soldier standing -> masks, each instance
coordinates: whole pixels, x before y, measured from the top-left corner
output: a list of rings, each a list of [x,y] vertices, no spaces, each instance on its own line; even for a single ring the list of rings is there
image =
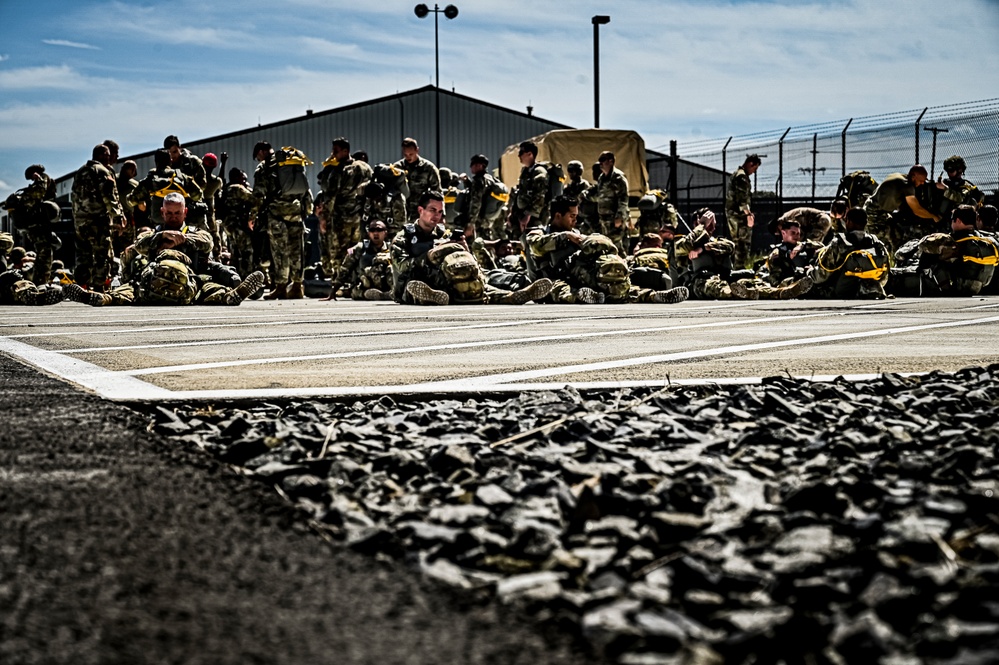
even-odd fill
[[[928,172],[922,165],[916,164],[910,168],[907,174],[896,173],[888,176],[881,182],[873,194],[863,205],[868,217],[866,232],[874,235],[884,242],[891,253],[897,252],[908,236],[914,239],[922,236],[919,229],[925,227],[926,223],[919,220],[931,220],[935,223],[940,223],[941,216],[931,212],[922,205],[917,194],[921,190],[925,192],[925,184],[928,178]],[[893,217],[895,211],[899,211],[897,216]]]
[[[415,221],[418,216],[418,202],[426,191],[441,191],[441,184],[439,172],[437,166],[419,155],[419,147],[416,140],[412,138],[405,138],[402,142],[402,151],[403,157],[393,165],[406,173],[409,191],[407,198],[407,217],[410,222]]]
[[[202,161],[206,174],[206,183],[204,187],[203,200],[206,206],[206,225],[213,238],[214,244],[214,251],[217,255],[221,253],[223,246],[219,226],[219,222],[216,216],[216,202],[222,191],[224,183],[220,176],[216,176],[213,172],[219,162],[218,157],[213,153],[208,152],[203,156]],[[223,152],[223,162],[227,160],[227,155]]]
[[[613,152],[605,151],[598,158],[601,170],[601,174],[596,183],[595,201],[600,222],[601,232],[613,240],[623,254],[627,254],[630,234],[632,226],[628,206],[629,185],[624,173],[615,167],[616,160]]]
[[[502,200],[500,190],[505,189],[499,181],[487,172],[489,161],[485,155],[478,154],[471,157],[469,169],[472,176],[467,177],[468,214],[470,223],[474,224],[477,235],[487,240],[498,240],[507,237],[504,226],[507,210],[506,201]],[[489,200],[490,196],[495,198],[495,204]],[[490,209],[495,209],[495,213],[490,214]]]
[[[549,188],[547,170],[542,165],[537,163],[538,145],[532,141],[524,141],[519,146],[518,156],[522,166],[512,213],[512,224],[514,233],[522,236],[531,228],[541,227],[548,223],[549,216],[549,204],[547,197]]]
[[[228,178],[229,182],[224,191],[220,208],[222,215],[222,226],[226,233],[234,264],[240,275],[248,275],[256,269],[252,237],[255,215],[257,210],[258,202],[252,191],[247,185],[248,179],[246,173],[235,167],[229,170]]]
[[[365,187],[373,179],[373,170],[366,162],[356,160],[351,156],[349,141],[341,136],[332,141],[332,161],[335,165],[325,178],[324,198],[325,216],[319,221],[323,242],[323,268],[329,275],[337,275],[348,248],[360,241]]]
[[[262,141],[254,145],[253,156],[258,162],[254,175],[253,193],[258,200],[260,215],[266,216],[266,234],[270,244],[272,259],[273,290],[263,298],[270,300],[281,299],[304,299],[304,209],[312,200],[306,184],[305,193],[300,193],[298,187],[284,186],[279,176],[279,163],[276,153],[268,142]]]
[[[39,285],[47,284],[52,279],[52,263],[56,240],[53,234],[52,224],[59,216],[61,209],[55,201],[55,183],[45,172],[45,166],[36,163],[26,169],[24,175],[31,184],[7,198],[5,207],[12,212],[14,222],[20,228],[24,230],[36,254],[34,265],[31,275],[34,282]]]
[[[77,245],[77,262],[75,272],[76,282],[90,286],[95,291],[103,292],[109,275],[112,256],[111,225],[116,224],[123,226],[126,222],[118,197],[115,179],[110,170],[110,153],[106,145],[101,144],[94,147],[91,159],[76,172],[72,188],[72,202]]]
[[[124,205],[130,208],[137,208],[148,213],[150,222],[155,226],[164,223],[161,216],[162,202],[167,194],[175,192],[182,195],[188,208],[203,198],[202,188],[188,176],[170,167],[170,156],[166,150],[157,150],[154,154],[154,167],[147,175],[130,193]]]
[[[758,169],[761,163],[760,157],[755,154],[749,154],[742,165],[733,173],[726,196],[725,212],[730,238],[736,244],[732,259],[736,270],[748,267],[752,243],[752,237],[755,217],[751,209],[752,189],[750,178]]]

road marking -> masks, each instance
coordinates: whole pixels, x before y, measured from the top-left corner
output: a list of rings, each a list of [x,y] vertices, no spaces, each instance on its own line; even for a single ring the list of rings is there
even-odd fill
[[[13,355],[49,373],[94,392],[108,399],[124,401],[135,400],[143,401],[165,399],[171,395],[171,391],[153,385],[143,381],[111,372],[106,369],[81,360],[67,357],[59,353],[45,350],[5,337],[0,337],[0,351]]]
[[[456,343],[336,353],[278,357],[155,367],[120,371],[122,375],[135,376],[193,371],[219,368],[333,359],[390,355],[494,346],[515,345],[552,341],[565,341],[566,334],[507,339]],[[834,316],[843,316],[838,311],[800,315],[793,315],[711,323],[613,330],[576,334],[571,339],[576,339],[704,328],[727,327],[757,323],[771,323],[775,321]]]
[[[999,321],[999,316],[979,319],[894,328],[793,339],[712,348],[646,356],[617,360],[490,375],[438,382],[436,385],[459,388],[465,384],[471,389],[496,384],[506,384],[538,378],[635,366],[701,358],[718,355],[725,355],[793,346],[799,346],[871,337],[917,332],[925,330],[977,325]]]

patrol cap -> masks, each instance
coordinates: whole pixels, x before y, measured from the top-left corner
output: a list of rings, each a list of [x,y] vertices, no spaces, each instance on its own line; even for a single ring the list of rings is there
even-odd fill
[[[368,232],[386,231],[388,230],[386,225],[383,221],[377,220],[373,220],[369,223],[367,228]]]
[[[45,172],[45,167],[40,164],[32,164],[25,170],[24,175],[25,179],[31,179],[31,177],[35,172],[40,174]]]
[[[570,160],[567,165],[567,169],[570,173],[577,172],[582,173],[583,165],[581,161],[577,160]]]
[[[484,166],[488,166],[490,160],[483,154],[477,154],[472,156],[470,161],[470,165],[478,164],[482,164]]]
[[[614,153],[610,151],[604,151],[599,155],[598,159],[598,163],[602,163],[606,161],[615,159]]]

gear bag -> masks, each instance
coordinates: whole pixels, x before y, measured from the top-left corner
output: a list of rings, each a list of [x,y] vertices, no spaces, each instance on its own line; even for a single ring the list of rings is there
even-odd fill
[[[669,256],[669,250],[659,247],[648,247],[640,250],[633,256],[633,264],[637,267],[655,268],[664,271],[668,271],[670,267]]]
[[[595,233],[587,236],[580,245],[580,251],[583,256],[588,257],[596,257],[607,254],[618,255],[618,248],[610,238],[602,234]]]
[[[486,221],[493,222],[498,219],[505,218],[510,195],[510,190],[504,183],[491,176],[486,176],[486,182],[485,193],[483,198],[481,212]]]
[[[556,197],[562,194],[565,180],[565,173],[561,164],[550,162],[536,162],[540,165],[545,168],[547,175],[548,188],[545,197],[545,202],[549,203]]]
[[[874,193],[877,188],[878,182],[865,170],[858,170],[842,176],[836,196],[839,197],[844,197],[849,200],[851,207],[861,207],[866,200]]]
[[[441,263],[441,270],[454,296],[453,300],[454,304],[476,304],[485,302],[485,291],[483,278],[479,265],[472,254],[464,250],[452,252],[445,257]]]
[[[178,252],[171,250],[166,250],[158,255],[156,260],[152,262],[144,269],[140,278],[141,289],[144,297],[142,301],[153,304],[191,304],[196,294],[197,290],[189,268],[184,256]]]
[[[314,164],[303,152],[293,147],[286,146],[275,152],[277,167],[277,176],[282,198],[297,198],[303,196],[310,191],[306,171],[306,167]]]

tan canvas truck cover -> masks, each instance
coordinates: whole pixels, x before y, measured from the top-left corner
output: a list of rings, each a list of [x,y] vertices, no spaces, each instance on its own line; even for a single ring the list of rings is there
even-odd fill
[[[637,132],[629,130],[583,129],[579,130],[554,130],[531,139],[539,146],[538,161],[561,163],[564,171],[570,161],[577,160],[584,164],[583,177],[592,182],[591,167],[602,152],[609,150],[615,154],[615,167],[624,172],[629,184],[629,197],[642,197],[648,189],[648,177],[644,140]],[[500,179],[511,188],[517,185],[521,170],[518,143],[507,148],[500,160]]]

